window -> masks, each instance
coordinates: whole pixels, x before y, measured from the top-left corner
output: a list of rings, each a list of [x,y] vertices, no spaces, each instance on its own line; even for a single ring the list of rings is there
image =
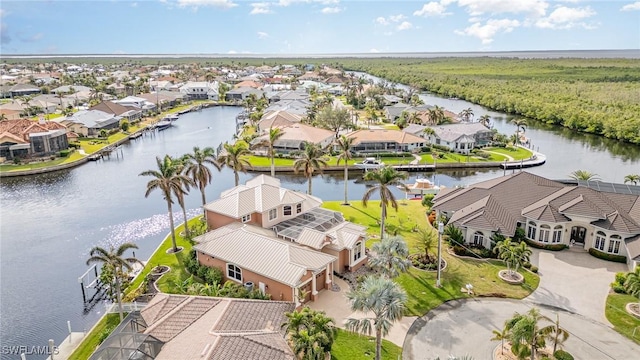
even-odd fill
[[[270,210],[269,211],[269,219],[270,221],[276,219],[277,217],[277,209],[272,209]]]
[[[484,239],[484,235],[482,232],[478,231],[474,233],[473,238],[473,244],[476,245],[483,245]]]
[[[353,261],[355,262],[361,258],[362,256],[362,252],[361,247],[362,249],[362,244],[361,242],[357,242],[355,245],[353,252]]]
[[[241,220],[242,220],[243,224],[244,223],[251,221],[251,214],[247,214],[249,215],[243,215]]]
[[[549,242],[550,228],[548,225],[541,225],[539,235],[539,241],[542,242],[548,243]]]
[[[242,280],[242,273],[241,269],[237,266],[233,264],[227,264],[227,277],[230,279],[236,280],[241,282]]]
[[[606,239],[606,235],[603,232],[599,231],[596,233],[595,245],[594,247],[599,250],[603,251],[604,249]]]
[[[563,229],[562,226],[559,225],[554,227],[553,234],[552,242],[555,243],[560,243],[562,240],[562,233]]]
[[[533,222],[529,222],[528,224],[527,233],[527,237],[532,240],[535,240],[536,238],[536,224]]]
[[[301,213],[302,209],[302,204],[300,203],[296,205],[296,212],[297,214]]]
[[[284,215],[287,216],[292,214],[292,207],[290,206],[284,206],[283,209]]]
[[[610,237],[608,251],[609,253],[618,254],[620,249],[621,237],[618,235],[613,235]]]

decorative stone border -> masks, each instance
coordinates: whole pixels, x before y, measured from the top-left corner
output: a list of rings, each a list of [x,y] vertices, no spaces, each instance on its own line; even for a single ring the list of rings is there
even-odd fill
[[[413,265],[411,266],[417,270],[425,272],[437,272],[437,266],[436,268],[431,270],[423,269],[420,268]],[[447,263],[445,259],[443,257],[441,260],[442,264],[441,267],[441,271],[444,271],[447,267]]]
[[[167,254],[177,254],[183,251],[184,249],[184,247],[180,246],[178,246],[178,250],[174,252],[173,249],[173,247],[171,247],[168,249],[166,251]]]
[[[509,271],[510,270],[500,270],[498,273],[499,278],[504,281],[510,284],[516,285],[521,284],[524,282],[524,277],[522,274],[516,273],[518,272],[512,273],[518,278],[517,280],[511,279],[512,275]]]
[[[171,267],[164,265],[158,265],[151,270],[149,274],[153,275],[154,276],[158,276],[158,277],[167,273],[171,270]],[[159,272],[156,272],[155,269],[159,267],[163,269]]]
[[[640,307],[639,303],[633,302],[632,303],[628,303],[625,308],[627,312],[631,314],[633,316],[640,319]],[[633,308],[637,306],[637,310]]]

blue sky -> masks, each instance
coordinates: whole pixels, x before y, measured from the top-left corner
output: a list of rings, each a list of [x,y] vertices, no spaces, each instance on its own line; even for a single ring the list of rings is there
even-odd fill
[[[294,54],[493,51],[593,49],[640,49],[640,1],[532,0],[349,1],[331,0],[286,0],[266,1],[218,0],[59,1],[1,0],[0,5],[1,54],[180,54],[191,53],[214,54]]]

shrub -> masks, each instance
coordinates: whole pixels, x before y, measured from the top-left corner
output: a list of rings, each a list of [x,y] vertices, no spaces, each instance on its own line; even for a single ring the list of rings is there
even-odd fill
[[[431,152],[431,147],[429,146],[425,146],[421,148],[421,152],[423,153],[427,153]]]
[[[538,269],[539,270],[537,266],[531,266],[530,271],[534,273],[538,273]]]
[[[553,354],[556,360],[574,360],[574,358],[571,354],[566,351],[562,350],[558,350]]]
[[[69,155],[71,151],[69,150],[61,150],[58,155],[60,156],[58,157],[65,157],[69,156]]]
[[[611,287],[614,292],[620,294],[625,294],[627,293],[625,287],[617,284],[616,283],[612,283]]]
[[[443,145],[433,144],[430,146],[434,149],[436,149],[445,152],[451,152],[452,150],[446,146]]]
[[[532,265],[530,262],[526,262],[522,265],[524,268],[531,269]]]
[[[625,256],[606,253],[593,248],[590,248],[588,251],[592,256],[605,260],[614,262],[625,263],[627,262],[627,258]]]
[[[207,268],[208,270],[204,275],[203,279],[206,283],[211,284],[217,283],[219,284],[223,283],[223,271],[218,268]],[[202,267],[206,268],[207,267],[201,266]]]
[[[69,148],[77,149],[81,148],[81,144],[80,143],[72,142],[74,143],[69,143]]]
[[[519,227],[517,228],[516,228],[514,236],[512,238],[513,241],[516,242],[520,242],[526,239],[525,229]]]
[[[565,244],[541,244],[526,238],[523,240],[530,246],[534,248],[547,250],[554,251],[560,251],[565,249],[569,247]]]
[[[112,325],[103,329],[101,333],[99,334],[98,339],[98,343],[101,344],[111,334],[116,327],[116,325]]]

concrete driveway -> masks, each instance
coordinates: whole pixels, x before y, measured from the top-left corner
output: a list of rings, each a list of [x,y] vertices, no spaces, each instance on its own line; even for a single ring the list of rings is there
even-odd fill
[[[505,320],[513,316],[514,312],[524,313],[534,306],[540,309],[542,314],[555,319],[556,312],[560,312],[560,323],[571,335],[564,345],[564,348],[576,358],[586,360],[637,359],[640,352],[640,347],[603,324],[579,315],[560,310],[537,306],[527,301],[492,299],[472,299],[468,300],[453,301],[439,307],[416,321],[407,335],[403,350],[403,359],[428,360],[437,358],[447,359],[449,355],[469,355],[478,360],[491,359],[493,350],[499,343],[490,341],[493,336],[492,329],[502,329]]]

